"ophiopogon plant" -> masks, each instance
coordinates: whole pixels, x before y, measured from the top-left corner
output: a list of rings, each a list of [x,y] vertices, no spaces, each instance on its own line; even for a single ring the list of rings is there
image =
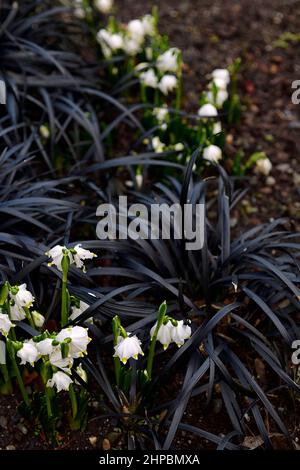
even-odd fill
[[[96,62],[96,57],[87,62],[83,57],[88,47],[83,40],[87,30],[84,22],[74,18],[72,8],[62,7],[60,2],[53,6],[53,2],[27,1],[21,2],[1,2],[0,11],[0,45],[1,49],[0,72],[1,79],[5,81],[7,93],[6,106],[1,107],[0,127],[1,151],[7,146],[14,144],[20,145],[25,142],[29,151],[36,151],[47,169],[53,171],[57,170],[61,172],[72,164],[87,161],[104,161],[105,155],[103,141],[120,122],[127,121],[132,127],[142,127],[132,112],[111,95],[108,84],[103,79],[102,69],[109,66],[109,61]],[[102,135],[108,122],[110,123],[109,129]],[[101,117],[102,124],[97,120]]]
[[[155,429],[169,428],[165,440],[157,437],[156,445],[168,449],[180,429],[194,433],[217,444],[221,448],[237,448],[248,435],[261,435],[263,446],[272,447],[272,437],[276,429],[291,443],[293,435],[285,421],[285,410],[282,406],[284,396],[293,407],[293,397],[299,394],[299,387],[294,379],[294,369],[291,363],[291,343],[299,335],[299,234],[288,232],[284,227],[284,219],[257,226],[231,238],[230,211],[241,195],[233,191],[232,183],[222,169],[218,167],[220,174],[217,185],[218,197],[212,196],[211,189],[216,190],[214,179],[193,182],[192,168],[197,157],[196,151],[190,161],[183,184],[171,177],[166,183],[158,183],[149,194],[131,193],[132,201],[150,206],[160,201],[168,204],[200,201],[205,206],[206,214],[203,230],[205,235],[203,247],[196,251],[185,251],[181,240],[174,239],[166,240],[111,240],[86,243],[87,248],[103,248],[108,253],[102,256],[103,265],[88,272],[90,278],[108,277],[111,281],[106,283],[100,298],[76,320],[80,322],[98,310],[102,321],[99,338],[99,356],[102,346],[113,339],[104,332],[107,317],[111,317],[111,300],[116,302],[129,331],[144,333],[153,321],[154,309],[146,310],[144,303],[152,305],[158,300],[169,299],[177,317],[192,320],[192,337],[159,366],[157,388],[167,387],[172,396],[171,401],[149,406],[152,411],[167,410],[160,422],[155,424]],[[223,439],[207,427],[202,429],[185,422],[184,412],[196,404],[199,414],[207,417],[211,411],[209,405],[215,398],[220,399],[232,425]],[[183,360],[188,364],[182,386],[168,386]],[[101,384],[109,382],[101,359],[98,360],[99,370],[93,369]],[[217,219],[209,220],[208,214],[217,205]],[[80,288],[76,289],[80,298]]]

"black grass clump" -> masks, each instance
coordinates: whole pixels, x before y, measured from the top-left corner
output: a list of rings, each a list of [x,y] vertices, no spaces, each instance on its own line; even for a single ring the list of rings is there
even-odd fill
[[[75,19],[71,8],[62,7],[60,2],[36,1],[9,2],[5,0],[0,6],[0,47],[1,51],[0,66],[0,78],[5,81],[7,92],[7,106],[1,106],[0,125],[1,151],[6,147],[26,143],[29,152],[37,152],[41,162],[47,170],[66,174],[66,169],[75,164],[83,166],[89,161],[104,161],[106,156],[103,141],[124,120],[134,127],[142,127],[132,111],[119,102],[117,97],[113,97],[103,79],[103,69],[109,66],[109,61],[101,62],[96,56],[87,61],[86,57],[89,51],[88,30],[84,22]]]
[[[176,371],[180,374],[185,370],[182,385],[170,387],[172,399],[152,406],[153,415],[159,409],[167,410],[165,418],[157,425],[157,448],[170,449],[179,430],[188,431],[211,441],[221,448],[243,448],[246,436],[260,435],[264,448],[273,447],[272,436],[279,432],[291,447],[293,436],[288,428],[289,416],[286,409],[286,403],[295,410],[300,390],[291,361],[293,340],[299,338],[300,272],[300,235],[287,231],[285,220],[278,220],[255,227],[241,234],[235,229],[234,237],[231,236],[230,211],[242,196],[242,192],[235,192],[231,181],[219,166],[219,178],[193,181],[192,167],[197,156],[196,151],[187,169],[183,184],[171,176],[166,182],[154,185],[150,194],[134,192],[128,195],[132,202],[144,204],[150,208],[151,204],[162,202],[172,205],[177,202],[183,206],[187,202],[203,204],[206,214],[203,222],[204,244],[200,250],[186,251],[181,240],[107,240],[85,243],[86,248],[102,250],[102,265],[88,271],[88,278],[99,281],[106,279],[105,288],[96,290],[98,299],[76,320],[80,322],[93,315],[101,319],[101,327],[94,327],[98,331],[100,355],[105,344],[111,342],[110,322],[113,315],[119,314],[129,330],[146,337],[154,321],[157,303],[167,298],[170,309],[180,319],[191,320],[193,327],[192,337],[178,350],[174,349],[158,372],[156,396],[164,396],[163,392],[173,380]],[[215,399],[221,400],[223,412],[228,415],[231,425],[224,439],[207,428],[197,428],[185,421],[185,413],[192,405],[200,416],[209,416]],[[109,374],[102,366],[93,372],[102,387]],[[76,288],[77,295],[92,303],[87,289]],[[168,429],[166,437],[162,439],[160,431],[164,426]]]

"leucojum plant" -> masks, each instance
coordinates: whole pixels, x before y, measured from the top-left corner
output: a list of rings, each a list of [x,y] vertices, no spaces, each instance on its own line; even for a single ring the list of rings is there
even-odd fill
[[[72,265],[85,271],[84,261],[94,258],[95,254],[78,244],[72,248],[56,245],[45,254],[50,258],[49,266],[58,269],[62,277],[60,331],[49,331],[45,326],[45,317],[34,309],[35,298],[25,284],[11,286],[8,281],[2,286],[0,301],[1,310],[0,317],[0,331],[6,341],[1,340],[1,351],[2,393],[10,394],[13,390],[13,380],[17,382],[23,401],[21,409],[27,418],[35,420],[35,426],[41,426],[51,440],[57,443],[56,425],[63,411],[58,403],[58,395],[64,391],[69,394],[70,412],[67,404],[67,415],[71,429],[84,428],[87,417],[88,390],[83,386],[88,380],[83,357],[87,354],[87,349],[91,339],[88,334],[88,328],[76,325],[68,326],[71,321],[75,320],[90,306],[70,294],[67,286],[69,269]],[[172,342],[180,348],[191,335],[192,331],[188,322],[175,319],[167,313],[167,305],[164,301],[158,309],[157,320],[150,331],[150,338],[146,341],[147,353],[144,353],[141,340],[124,328],[118,315],[113,318],[112,325],[114,351],[112,363],[114,367],[115,385],[120,402],[119,412],[130,415],[130,434],[134,434],[136,426],[135,420],[137,413],[143,413],[148,401],[153,381],[153,365],[157,341],[161,343],[165,351]],[[43,391],[36,392],[33,398],[29,396],[24,380],[25,374],[37,374],[41,379]],[[137,388],[134,400],[130,399],[133,377]],[[29,339],[23,339],[21,333],[24,329],[34,335]],[[131,363],[146,355],[145,360],[137,367]],[[125,433],[128,432],[128,417],[123,421]]]
[[[35,299],[25,284],[13,286],[6,282],[1,289],[0,304],[1,308],[0,321],[0,330],[5,339],[5,347],[2,341],[1,369],[4,382],[1,392],[10,393],[12,389],[12,378],[16,378],[23,400],[23,409],[28,417],[39,416],[40,423],[51,439],[55,440],[55,425],[60,415],[60,411],[57,405],[57,394],[64,390],[68,392],[72,410],[68,417],[72,429],[83,427],[86,417],[86,411],[87,397],[85,389],[81,387],[76,392],[76,382],[72,377],[72,369],[76,369],[76,373],[83,381],[87,380],[85,371],[81,363],[81,359],[87,352],[87,346],[90,341],[87,328],[79,326],[67,326],[70,319],[68,315],[76,313],[78,301],[70,296],[67,287],[67,278],[70,265],[74,264],[78,269],[85,269],[84,261],[92,258],[96,255],[78,245],[69,249],[63,246],[57,245],[46,254],[51,258],[49,265],[54,265],[62,274],[61,316],[60,331],[49,331],[44,328],[45,319],[43,315],[32,309]],[[30,398],[23,381],[24,371],[27,367],[32,372],[38,373],[42,380],[44,391]],[[17,332],[24,321],[29,323],[30,327],[29,332],[35,334],[29,339],[22,339]],[[8,356],[6,361],[6,351]]]
[[[120,24],[114,16],[109,16],[108,25],[99,29],[99,13],[112,14],[112,2],[88,2],[80,1],[75,5],[78,16],[85,19],[100,46],[104,60],[114,60],[113,65],[107,69],[108,74],[107,79],[109,83],[114,83],[113,94],[132,98],[131,90],[134,86],[134,93],[137,97],[136,104],[130,109],[142,113],[142,122],[144,129],[135,145],[145,144],[146,150],[158,153],[168,152],[170,160],[184,164],[188,163],[191,152],[201,144],[204,148],[203,159],[196,162],[196,168],[200,174],[208,163],[220,162],[224,155],[225,131],[224,124],[232,125],[240,119],[241,107],[237,86],[238,74],[241,63],[240,59],[235,60],[227,69],[219,68],[213,70],[206,90],[202,92],[199,98],[199,109],[194,115],[186,112],[182,109],[183,61],[182,52],[179,48],[170,46],[168,37],[159,33],[158,24],[158,11],[155,7],[151,13],[130,21],[126,24]],[[233,174],[242,175],[252,167],[256,165],[258,171],[267,176],[270,171],[270,162],[266,155],[257,152],[246,159],[242,151],[238,151],[233,159]],[[146,169],[139,164],[135,170],[136,184],[139,188],[143,183]],[[166,167],[165,172],[169,171]]]

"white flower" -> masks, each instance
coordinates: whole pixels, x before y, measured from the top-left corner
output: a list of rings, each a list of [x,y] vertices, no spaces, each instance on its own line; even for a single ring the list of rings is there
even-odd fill
[[[226,69],[214,69],[212,73],[212,78],[215,79],[220,79],[224,81],[227,85],[230,83],[230,74],[228,70]]]
[[[12,322],[10,320],[8,315],[6,314],[0,313],[0,332],[5,336],[7,336],[11,328],[12,327],[14,326]]]
[[[123,49],[124,45],[124,41],[122,35],[117,33],[111,33],[105,29],[101,29],[97,34],[97,39],[101,46],[105,57],[110,57],[112,53],[113,52],[120,49]]]
[[[79,316],[86,310],[89,308],[89,305],[86,303],[82,301],[79,302],[79,307],[73,306],[71,308],[72,314],[71,312],[70,319],[70,320],[74,320]]]
[[[160,81],[158,86],[162,93],[166,95],[176,89],[177,85],[177,78],[173,75],[168,74],[164,75]]]
[[[142,21],[138,19],[133,19],[135,20],[130,21],[127,26],[127,29],[132,38],[136,40],[141,43],[142,42],[143,42],[145,34],[145,30],[144,25]]]
[[[64,329],[60,331],[56,337],[57,341],[62,342],[69,337],[72,340],[68,343],[69,349],[69,355],[74,358],[82,357],[84,353],[86,353],[88,343],[90,342],[90,338],[88,336],[88,329],[78,326],[73,327],[69,327]]]
[[[16,294],[10,293],[10,297],[14,300],[15,304],[19,307],[24,307],[28,308],[31,307],[34,301],[34,297],[32,296],[31,292],[27,290],[27,284],[23,284],[19,286],[14,286],[13,289],[18,289],[18,290]]]
[[[147,86],[153,88],[157,88],[158,84],[158,80],[156,75],[153,69],[150,69],[146,71],[141,73],[139,77],[141,82],[144,86]]]
[[[210,145],[204,149],[203,154],[203,158],[208,161],[217,163],[222,157],[222,151],[219,146],[214,145]]]
[[[56,266],[58,270],[62,271],[62,267],[61,265],[64,254],[64,251],[68,254],[70,262],[70,265],[73,261],[73,258],[71,253],[67,249],[65,246],[57,245],[51,249],[47,252],[45,253],[48,257],[52,259],[48,264],[48,266]]]
[[[117,33],[114,33],[110,35],[109,44],[110,48],[114,51],[115,50],[122,49],[123,47],[123,39],[121,35]]]
[[[141,345],[141,341],[135,336],[127,336],[126,338],[120,337],[118,339],[118,344],[114,348],[115,350],[114,357],[118,357],[125,365],[127,363],[128,359],[133,358],[137,360],[139,354],[144,355],[140,345]]]
[[[191,329],[189,325],[185,325],[183,321],[184,320],[181,320],[177,322],[177,326],[172,325],[171,334],[172,341],[176,343],[178,347],[182,346],[184,343],[186,339],[190,338],[191,334]]]
[[[85,370],[83,368],[81,363],[78,367],[77,365],[76,371],[80,378],[85,382],[87,382],[87,374]]]
[[[56,367],[66,371],[66,370],[71,368],[73,364],[73,359],[70,355],[70,354],[66,357],[62,357],[61,346],[59,345],[54,347],[53,347],[52,351],[49,356],[49,360],[52,365]]]
[[[172,338],[172,334],[171,334],[173,326],[171,322],[169,321],[164,325],[163,323],[160,327],[158,331],[157,337],[157,341],[159,341],[163,346],[164,350],[166,350],[171,342],[173,341]],[[153,337],[154,333],[157,326],[157,323],[151,328],[150,332],[151,340]]]
[[[74,382],[73,381],[66,373],[59,371],[55,373],[54,373],[51,379],[49,379],[47,383],[47,387],[52,387],[50,388],[56,387],[58,392],[64,390],[68,391],[69,389],[70,384]]]
[[[49,355],[53,352],[54,348],[52,344],[53,343],[53,339],[49,338],[47,338],[43,340],[35,343],[35,346],[41,356]]]
[[[216,107],[209,103],[208,103],[206,104],[205,104],[199,108],[198,113],[199,116],[205,118],[209,117],[213,117],[218,116],[218,112],[216,108]]]
[[[219,90],[227,90],[227,82],[221,78],[213,78],[212,82],[211,82],[210,86],[211,88],[214,84]]]
[[[96,8],[102,13],[106,14],[110,12],[112,8],[113,4],[113,0],[95,0],[95,2],[94,3]]]
[[[73,255],[75,264],[77,268],[83,268],[84,271],[84,265],[83,261],[89,259],[96,257],[96,254],[93,253],[81,247],[81,244],[77,244],[74,248],[74,252]]]
[[[26,318],[26,314],[23,308],[20,307],[16,304],[12,305],[10,305],[10,316],[13,321],[20,321],[25,319]]]
[[[151,142],[152,144],[152,146],[155,152],[158,153],[163,152],[165,148],[165,144],[161,142],[159,137],[158,136],[154,136],[156,137],[153,137]]]
[[[184,144],[180,142],[178,144],[177,142],[174,146],[174,150],[176,151],[180,151],[184,150]]]
[[[220,121],[216,122],[213,125],[213,134],[217,134],[221,132],[222,132],[222,126]]]
[[[206,93],[206,95],[207,99],[211,102],[214,102],[217,107],[221,107],[228,98],[228,92],[225,90],[223,90],[219,89],[216,94],[215,99],[212,92],[210,91]]]
[[[161,122],[165,121],[168,115],[168,110],[166,106],[165,107],[155,108],[154,107],[153,114],[159,122]]]
[[[158,69],[162,72],[177,72],[178,70],[178,59],[179,49],[175,48],[171,48],[162,54],[157,58],[157,62],[156,64]]]
[[[36,327],[40,328],[44,325],[45,321],[45,317],[43,315],[36,311],[32,311],[31,314],[32,317],[35,325]]]
[[[141,50],[141,46],[140,42],[133,38],[128,37],[130,38],[124,38],[124,43],[123,48],[126,53],[131,56],[134,56],[138,54]]]
[[[149,14],[143,16],[142,21],[143,26],[145,35],[151,36],[155,34],[155,21],[153,16]]]
[[[25,365],[28,361],[33,367],[34,362],[37,360],[39,355],[36,347],[32,340],[29,341],[24,343],[22,347],[19,351],[18,349],[17,355],[21,360],[21,365]]]
[[[265,158],[257,160],[256,165],[256,167],[257,171],[265,176],[268,176],[270,173],[272,169],[272,164],[269,158]]]

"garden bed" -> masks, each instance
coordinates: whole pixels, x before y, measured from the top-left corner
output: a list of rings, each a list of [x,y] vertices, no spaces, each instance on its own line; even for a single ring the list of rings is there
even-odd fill
[[[116,0],[112,11],[109,0],[48,2],[26,0],[19,6],[5,2],[1,12],[0,44],[4,52],[0,62],[0,80],[6,83],[7,99],[0,111],[0,208],[3,218],[0,224],[0,366],[0,448],[8,450],[100,450],[297,449],[300,436],[299,399],[300,385],[298,364],[292,355],[299,332],[300,282],[300,145],[299,141],[300,107],[292,103],[292,83],[300,72],[298,60],[300,11],[295,2],[267,1],[162,1],[153,9],[153,1]],[[158,223],[158,237],[151,232],[153,221],[139,217],[150,213],[158,203],[179,209],[168,220],[173,233],[166,238]],[[202,245],[188,249],[190,230],[195,224]],[[119,197],[126,195],[132,211],[125,223]],[[111,209],[109,223],[104,231],[103,221]]]

